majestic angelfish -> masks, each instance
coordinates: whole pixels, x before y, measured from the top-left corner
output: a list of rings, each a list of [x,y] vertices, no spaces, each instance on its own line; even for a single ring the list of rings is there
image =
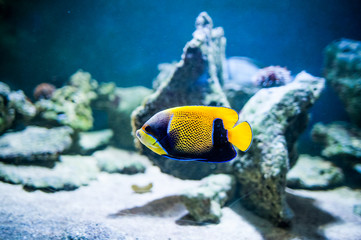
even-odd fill
[[[249,122],[242,122],[235,126],[238,121],[238,116],[237,112],[229,108],[223,107],[197,106],[184,106],[172,108],[159,112],[149,119],[140,129],[136,131],[136,135],[144,145],[154,152],[160,155],[177,160],[188,161],[193,160],[211,162],[223,162],[232,160],[237,154],[233,145],[242,151],[247,151],[251,145],[252,141],[252,130]]]

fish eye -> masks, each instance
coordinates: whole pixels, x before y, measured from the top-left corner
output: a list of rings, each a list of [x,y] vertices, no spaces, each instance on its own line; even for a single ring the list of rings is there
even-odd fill
[[[151,131],[151,127],[148,125],[147,126],[146,125],[144,129],[146,132],[150,132]]]

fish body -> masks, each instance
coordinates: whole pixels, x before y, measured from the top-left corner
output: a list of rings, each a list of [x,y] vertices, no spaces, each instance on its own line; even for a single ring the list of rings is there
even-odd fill
[[[156,114],[147,121],[140,129],[136,131],[136,135],[143,144],[157,154],[162,155],[177,160],[189,161],[193,160],[211,162],[223,162],[231,160],[237,155],[233,145],[234,145],[242,151],[247,151],[251,145],[252,139],[252,131],[248,122],[243,122],[235,126],[238,121],[238,116],[237,112],[229,108],[223,107],[197,106],[185,106],[167,109]]]

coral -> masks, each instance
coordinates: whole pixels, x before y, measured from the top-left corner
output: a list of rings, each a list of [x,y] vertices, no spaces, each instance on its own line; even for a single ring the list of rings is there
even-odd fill
[[[71,147],[72,141],[71,135],[74,131],[68,127],[59,127],[51,129],[44,128],[33,126],[28,126],[25,130],[18,132],[12,132],[6,133],[0,137],[0,160],[13,163],[14,162],[29,163],[43,161],[45,162],[58,160],[59,154],[67,150]]]
[[[295,166],[288,172],[287,177],[287,186],[291,188],[312,189],[310,190],[325,189],[329,189],[334,188],[343,184],[344,182],[344,176],[342,170],[331,163],[319,157],[314,157],[307,155],[300,155]]]
[[[265,88],[268,87],[272,87],[285,85],[291,81],[291,77],[290,72],[285,68],[283,68],[279,66],[271,66],[260,69],[252,78],[253,84],[257,86]]]
[[[361,98],[361,42],[347,39],[343,39],[332,43],[326,47],[325,54],[325,77],[332,87],[333,87],[340,98],[345,105],[346,111],[349,115],[352,122],[360,127],[361,127],[361,104],[360,106]]]
[[[212,20],[205,11],[197,17],[196,24],[196,29],[193,35],[193,39],[187,43],[184,48],[181,61],[176,64],[175,70],[163,75],[158,75],[168,78],[163,80],[158,79],[159,87],[155,92],[147,98],[144,104],[136,109],[132,115],[132,119],[133,131],[139,128],[150,118],[159,111],[172,107],[186,105],[199,105],[230,106],[223,91],[220,82],[223,82],[225,55],[225,41],[224,33],[222,28],[213,28]],[[161,157],[147,149],[136,140],[138,148],[164,171],[178,177],[185,178],[195,178],[200,179],[214,172],[215,168],[223,165],[206,164],[199,162],[179,162]]]
[[[298,157],[296,151],[295,142],[302,131],[306,128],[308,121],[308,115],[307,111],[313,104],[319,96],[324,86],[324,79],[314,77],[304,72],[300,72],[292,83],[276,88],[264,88],[257,92],[245,105],[240,114],[240,121],[248,121],[252,127],[254,136],[252,146],[245,154],[239,153],[239,158],[233,161],[234,170],[238,181],[241,187],[238,193],[244,206],[261,216],[270,220],[278,225],[288,224],[292,217],[292,213],[285,200],[286,175],[289,168],[294,165]]]
[[[48,83],[42,83],[38,85],[37,85],[34,91],[33,95],[35,100],[45,99],[49,99],[52,97],[53,93],[56,89],[57,88],[53,85]]]
[[[85,131],[92,128],[93,124],[92,110],[90,106],[92,100],[96,98],[95,90],[98,85],[96,81],[92,79],[90,74],[81,70],[79,70],[70,77],[69,85],[67,85],[54,91],[51,99],[42,99],[36,103],[37,108],[39,112],[39,116],[42,121],[46,122],[41,124],[54,125],[66,125],[71,127],[75,130]]]
[[[229,199],[230,200],[234,195],[236,183],[234,176],[225,174],[217,174],[215,175],[211,175],[203,179],[198,187],[185,190],[181,196],[181,200],[185,205],[191,216],[196,222],[211,222],[218,223],[222,215],[221,209]]]

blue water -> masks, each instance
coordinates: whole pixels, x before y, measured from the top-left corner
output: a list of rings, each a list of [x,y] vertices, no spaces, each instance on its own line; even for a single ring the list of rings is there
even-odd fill
[[[152,79],[157,75],[157,63],[179,60],[185,43],[191,39],[196,16],[202,11],[207,11],[213,19],[214,24],[224,28],[227,39],[226,56],[246,56],[257,60],[267,65],[276,65],[287,66],[294,74],[304,69],[315,75],[322,75],[323,48],[332,41],[342,37],[361,40],[359,5],[359,1],[347,0],[312,1],[296,0],[270,1],[253,0],[249,1],[221,1],[217,0],[197,1],[192,0],[182,1],[121,1],[117,0],[99,1],[41,1],[31,2],[24,0],[16,1],[4,0],[0,5],[1,22],[0,27],[1,38],[0,43],[0,81],[4,81],[16,88],[22,88],[31,95],[32,85],[48,81],[60,85],[79,68],[89,71],[98,81],[115,81],[120,86],[144,85],[150,87]]]
[[[317,0],[313,1],[295,0],[271,1],[252,0],[248,1],[191,0],[181,1],[150,1],[144,0],[130,1],[118,0],[96,1],[43,1],[30,2],[26,0],[15,1],[3,0],[0,4],[0,79],[10,85],[12,89],[23,89],[28,96],[32,96],[33,87],[42,82],[50,82],[60,87],[79,68],[89,72],[100,82],[116,82],[117,86],[125,87],[137,85],[151,86],[152,81],[158,72],[157,67],[158,63],[179,61],[185,43],[192,38],[195,18],[202,11],[207,11],[212,18],[215,26],[223,26],[227,40],[226,56],[245,56],[253,59],[264,65],[278,65],[287,67],[294,76],[303,69],[317,76],[322,76],[323,58],[324,48],[334,40],[345,37],[361,41],[361,16],[359,12],[359,0],[331,0],[327,1]],[[311,120],[309,128],[301,138],[304,145],[311,143],[309,132],[314,122],[329,122],[348,119],[343,106],[333,90],[328,87],[311,110]],[[334,106],[331,112],[325,106]]]

